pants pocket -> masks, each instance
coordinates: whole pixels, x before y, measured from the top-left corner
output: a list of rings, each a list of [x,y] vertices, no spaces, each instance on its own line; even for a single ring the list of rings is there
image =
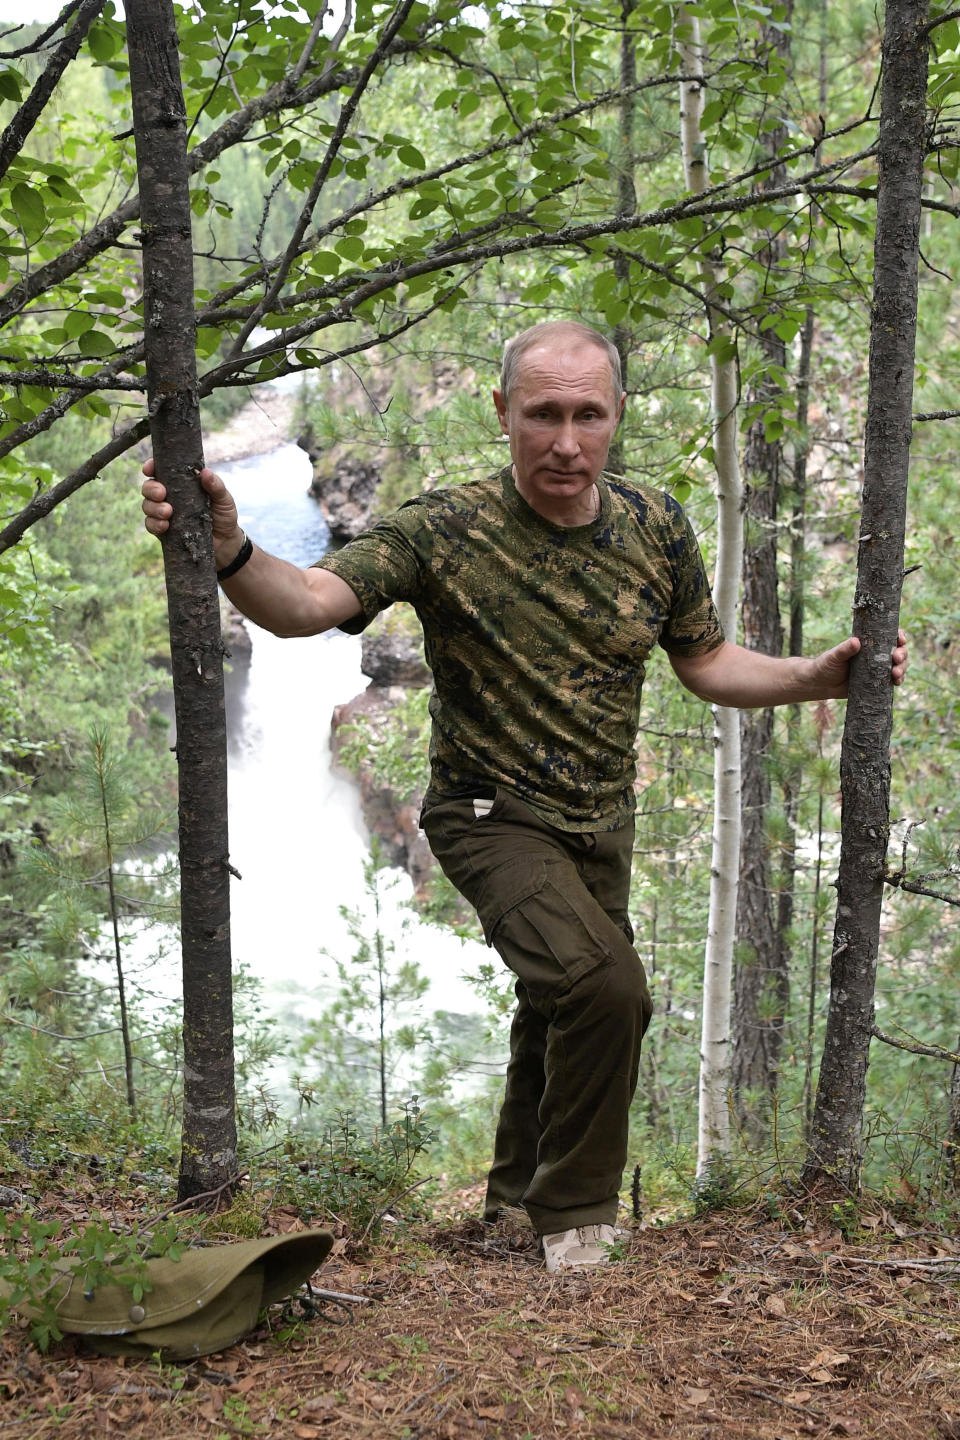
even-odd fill
[[[613,925],[591,898],[569,865],[533,859],[507,861],[486,874],[474,900],[488,945],[493,945],[533,996],[559,995],[597,967],[610,962],[614,956],[602,933]]]

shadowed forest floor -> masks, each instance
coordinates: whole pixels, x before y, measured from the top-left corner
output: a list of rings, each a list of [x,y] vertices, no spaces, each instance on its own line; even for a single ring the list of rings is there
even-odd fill
[[[0,1335],[0,1434],[3,1440],[184,1437],[287,1436],[300,1440],[429,1437],[439,1440],[547,1440],[572,1434],[593,1437],[729,1436],[763,1440],[815,1436],[937,1437],[960,1440],[960,1243],[932,1229],[910,1230],[880,1209],[861,1213],[855,1236],[789,1209],[775,1222],[754,1209],[630,1231],[614,1264],[588,1278],[546,1276],[523,1229],[508,1222],[493,1232],[470,1219],[398,1228],[390,1240],[358,1258],[341,1239],[314,1283],[365,1299],[292,1324],[278,1307],[246,1342],[190,1365],[172,1366],[90,1357],[71,1339],[40,1356],[18,1329]],[[302,1228],[292,1212],[273,1214],[268,1231]]]

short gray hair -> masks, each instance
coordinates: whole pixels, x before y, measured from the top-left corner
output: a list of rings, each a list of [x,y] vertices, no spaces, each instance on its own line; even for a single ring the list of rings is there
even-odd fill
[[[615,406],[619,407],[623,394],[622,368],[619,352],[612,342],[600,332],[581,322],[564,320],[541,322],[520,332],[505,344],[500,381],[500,391],[506,403],[519,363],[526,351],[539,344],[553,339],[568,338],[575,342],[593,345],[605,354],[610,364]]]

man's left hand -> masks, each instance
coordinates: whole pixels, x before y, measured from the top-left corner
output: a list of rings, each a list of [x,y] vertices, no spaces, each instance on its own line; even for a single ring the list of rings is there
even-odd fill
[[[816,669],[816,684],[818,689],[822,687],[822,698],[846,698],[848,691],[850,663],[862,647],[858,638],[850,637],[845,641],[813,658],[812,663]],[[894,685],[900,685],[904,678],[908,663],[908,650],[906,634],[901,627],[898,632],[898,641],[891,654],[891,679]]]
[[[850,663],[862,646],[858,638],[852,637],[814,657],[774,657],[725,641],[717,648],[698,656],[669,656],[679,680],[693,693],[713,704],[744,709],[848,697]],[[891,654],[890,676],[893,684],[901,684],[907,669],[907,645],[905,633],[900,629],[897,643]]]

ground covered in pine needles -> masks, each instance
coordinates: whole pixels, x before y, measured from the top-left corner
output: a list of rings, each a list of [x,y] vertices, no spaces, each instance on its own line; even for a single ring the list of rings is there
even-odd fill
[[[97,1440],[276,1435],[304,1440],[391,1440],[417,1436],[440,1440],[549,1440],[574,1434],[590,1437],[730,1436],[761,1440],[815,1436],[937,1437],[960,1440],[960,1242],[934,1228],[910,1229],[882,1209],[791,1210],[786,1204],[775,1219],[755,1208],[629,1231],[612,1265],[587,1277],[547,1277],[522,1227],[509,1221],[492,1231],[469,1218],[392,1227],[389,1239],[357,1256],[345,1236],[314,1280],[317,1285],[355,1298],[326,1304],[310,1320],[294,1320],[277,1307],[248,1340],[219,1355],[181,1366],[97,1358],[69,1339],[42,1356],[16,1327],[0,1334],[0,1440]],[[293,1211],[272,1214],[267,1232],[301,1227]]]

